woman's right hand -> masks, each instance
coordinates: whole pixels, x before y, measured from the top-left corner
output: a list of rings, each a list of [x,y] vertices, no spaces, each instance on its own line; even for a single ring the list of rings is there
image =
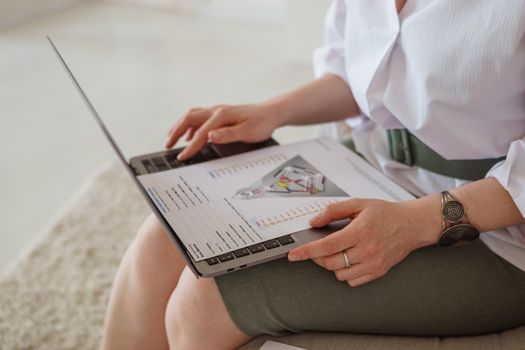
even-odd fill
[[[277,110],[269,105],[244,105],[236,106],[221,105],[210,108],[196,108],[192,109],[183,117],[176,122],[169,132],[167,141],[165,147],[169,148],[173,147],[182,136],[186,134],[186,140],[191,141],[177,157],[181,160],[185,160],[195,155],[209,140],[213,143],[220,144],[240,141],[250,143],[260,142],[270,138],[274,130],[281,125],[280,118]]]

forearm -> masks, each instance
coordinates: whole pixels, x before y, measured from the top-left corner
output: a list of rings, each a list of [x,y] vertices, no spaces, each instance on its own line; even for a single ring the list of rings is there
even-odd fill
[[[473,182],[457,188],[449,190],[463,205],[469,222],[477,228],[482,233],[492,230],[525,223],[524,219],[508,192],[502,187],[496,179],[492,178],[488,178]],[[413,207],[417,220],[417,226],[422,228],[421,233],[421,246],[429,245],[437,242],[442,231],[441,202],[441,194],[433,194],[406,203],[406,205]]]
[[[331,122],[358,115],[360,110],[357,105],[350,89],[346,83],[338,77],[334,75],[326,75],[293,91],[275,98],[265,103],[269,107],[275,111],[274,116],[279,119],[275,122],[278,126],[289,125],[302,125]]]
[[[510,195],[499,183],[496,179],[491,177],[468,184],[451,191],[463,204],[469,220],[474,225],[482,232],[488,231],[524,223],[525,221]]]

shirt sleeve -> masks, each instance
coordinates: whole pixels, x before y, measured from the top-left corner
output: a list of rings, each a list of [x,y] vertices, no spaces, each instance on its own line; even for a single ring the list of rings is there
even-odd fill
[[[486,177],[493,177],[508,191],[522,215],[525,219],[525,138],[511,142],[511,144],[506,159],[498,163],[487,173]]]
[[[346,5],[344,0],[333,0],[328,10],[325,21],[324,32],[324,45],[314,51],[313,57],[314,75],[318,78],[326,74],[333,74],[338,76],[348,84],[348,81],[345,69],[345,33],[346,11]]]

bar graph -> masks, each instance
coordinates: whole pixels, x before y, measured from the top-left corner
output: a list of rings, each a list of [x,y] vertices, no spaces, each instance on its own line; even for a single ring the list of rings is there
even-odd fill
[[[323,199],[325,200],[308,201],[285,210],[278,211],[262,216],[252,218],[252,222],[260,229],[263,230],[282,225],[286,225],[298,220],[308,220],[321,211],[327,205],[338,201],[341,199]]]
[[[218,178],[235,175],[244,170],[247,170],[255,168],[259,166],[272,165],[277,165],[283,163],[288,159],[284,153],[279,153],[277,154],[270,155],[255,159],[249,161],[241,162],[227,166],[221,167],[216,168],[209,171],[209,175],[213,178]]]

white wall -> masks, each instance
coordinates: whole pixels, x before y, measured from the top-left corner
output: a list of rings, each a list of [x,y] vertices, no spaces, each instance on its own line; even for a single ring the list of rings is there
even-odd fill
[[[321,45],[323,41],[323,31],[325,14],[331,1],[327,0],[287,0],[287,12],[286,16],[287,20],[287,37],[289,42],[288,49],[288,56],[291,61],[296,62],[311,64],[313,50]]]
[[[324,17],[331,0],[207,0],[126,0],[130,1],[169,1],[178,6],[179,10],[196,15],[227,19],[264,25],[281,26],[288,41],[287,50],[287,57],[295,63],[310,64],[313,50],[322,44]]]
[[[324,16],[331,1],[327,0],[210,0],[170,0],[175,2],[180,1],[186,1],[186,6],[194,13],[205,16],[216,17],[259,24],[282,26],[283,32],[289,43],[287,47],[287,58],[296,63],[311,64],[312,51],[322,44]]]
[[[39,15],[49,13],[60,10],[82,0],[0,0],[0,29],[30,19]]]
[[[313,50],[322,44],[323,23],[325,15],[331,0],[209,0],[108,0],[116,2],[159,6],[189,15],[223,19],[259,25],[267,25],[281,27],[284,35],[289,42],[287,49],[287,57],[295,63],[310,64]]]
[[[287,0],[194,0],[186,2],[193,11],[201,15],[243,21],[254,23],[282,25],[286,20],[286,16]]]

